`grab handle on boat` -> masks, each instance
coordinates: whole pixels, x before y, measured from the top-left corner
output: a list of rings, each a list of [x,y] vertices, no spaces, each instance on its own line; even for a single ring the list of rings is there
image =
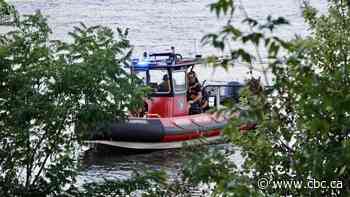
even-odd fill
[[[155,114],[147,113],[146,117],[147,116],[149,118],[160,118],[162,117],[158,114]]]

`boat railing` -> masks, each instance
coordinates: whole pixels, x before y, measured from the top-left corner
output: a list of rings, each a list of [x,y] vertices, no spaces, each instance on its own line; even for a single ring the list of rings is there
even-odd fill
[[[224,84],[226,85],[220,84],[222,85],[205,85],[203,89],[208,93],[209,99],[209,104],[212,108],[212,106],[216,106],[216,109],[219,109],[221,104],[221,101],[225,99],[232,99],[238,101],[238,97],[239,97],[238,93],[241,88],[245,86],[243,85],[234,85]]]
[[[226,100],[230,100],[237,103],[239,102],[239,90],[245,86],[244,84],[217,84],[215,85],[206,85],[202,88],[208,93],[209,99],[209,104],[212,108],[215,105],[216,109],[220,109],[222,102]],[[272,88],[272,86],[264,86],[264,90],[269,92]]]

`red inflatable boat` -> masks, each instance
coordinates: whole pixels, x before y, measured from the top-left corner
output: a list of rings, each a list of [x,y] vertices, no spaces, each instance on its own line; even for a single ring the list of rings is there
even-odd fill
[[[194,143],[196,144],[205,141],[210,141],[217,140],[221,134],[221,131],[227,123],[227,119],[222,116],[207,114],[200,114],[196,115],[165,118],[132,118],[124,123],[117,123],[113,124],[109,132],[99,133],[94,136],[94,141],[90,141],[90,142],[117,146],[126,148],[145,149],[180,148],[185,141],[190,145]]]
[[[132,117],[126,122],[113,124],[109,129],[101,133],[94,134],[88,143],[112,145],[125,148],[142,149],[157,149],[178,148],[183,146],[185,142],[190,145],[197,144],[206,141],[216,140],[220,137],[222,130],[228,122],[228,118],[223,115],[204,113],[193,115],[189,115],[189,105],[186,94],[188,88],[187,71],[199,62],[199,58],[191,59],[184,59],[181,55],[173,53],[158,53],[147,56],[142,60],[134,59],[130,71],[138,76],[149,86],[154,90],[149,98],[145,102],[146,113],[145,117],[139,118]]]

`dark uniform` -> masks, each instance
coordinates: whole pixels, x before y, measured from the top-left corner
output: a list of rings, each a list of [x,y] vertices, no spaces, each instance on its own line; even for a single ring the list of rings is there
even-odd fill
[[[187,96],[188,102],[189,100],[191,104],[190,109],[189,111],[190,115],[202,113],[201,102],[201,97],[200,99],[201,93],[201,86],[195,74],[196,73],[192,71],[188,73],[189,85],[189,87],[187,92]]]
[[[201,106],[203,112],[207,112],[205,111],[209,110],[209,96],[208,92],[204,89],[202,89],[202,93]]]
[[[195,101],[190,104],[190,108],[189,113],[190,115],[199,114],[203,112],[203,111],[201,107],[201,100],[196,100],[198,101]],[[192,101],[198,96],[198,92],[197,92],[193,90],[190,93],[190,97]]]
[[[195,83],[191,83],[190,81],[189,86],[187,93],[187,96],[188,100],[191,100],[190,95],[191,92],[195,92],[197,93],[201,92],[201,87],[200,83],[199,83],[197,78],[196,77],[196,81]]]
[[[159,83],[158,90],[158,92],[169,92],[170,90],[169,82],[169,78],[168,75],[164,75],[163,77],[163,81],[160,85]]]

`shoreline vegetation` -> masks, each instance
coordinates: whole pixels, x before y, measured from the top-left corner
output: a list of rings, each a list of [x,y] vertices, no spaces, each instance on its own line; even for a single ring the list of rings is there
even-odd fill
[[[137,191],[141,196],[191,196],[186,187],[207,187],[210,196],[348,196],[350,192],[350,93],[350,57],[350,5],[347,1],[328,0],[329,8],[327,13],[321,14],[306,1],[303,2],[303,16],[310,28],[311,35],[304,38],[298,37],[290,41],[286,41],[272,34],[277,28],[290,24],[286,18],[267,16],[265,21],[258,21],[246,14],[242,24],[250,30],[244,33],[231,22],[237,8],[236,0],[218,0],[209,6],[211,12],[228,20],[219,32],[207,34],[201,41],[221,51],[230,50],[230,55],[220,60],[219,66],[215,55],[206,58],[208,65],[226,68],[233,66],[231,62],[240,61],[252,66],[256,62],[262,62],[260,47],[264,47],[269,59],[268,66],[274,77],[270,92],[262,88],[260,80],[251,75],[241,92],[239,105],[228,103],[222,112],[232,112],[245,109],[245,116],[231,119],[225,130],[225,137],[228,143],[238,147],[244,159],[242,166],[236,166],[228,157],[233,153],[228,150],[215,150],[202,147],[195,153],[183,151],[190,158],[182,167],[182,174],[177,181],[171,182],[163,171],[137,172],[129,179],[84,184],[81,189],[76,187],[76,179],[80,163],[75,153],[76,148],[91,131],[98,132],[111,121],[127,119],[124,109],[135,109],[142,105],[142,100],[149,88],[140,86],[136,77],[125,72],[123,67],[131,62],[132,48],[128,38],[128,29],[118,29],[114,31],[108,27],[79,25],[69,32],[72,42],[48,39],[52,32],[45,17],[38,11],[34,14],[23,16],[4,0],[0,0],[0,16],[9,15],[13,17],[13,31],[0,33],[0,196],[127,196]],[[258,123],[256,129],[245,133],[239,133],[239,125],[248,122]],[[293,181],[307,182],[314,179],[313,187],[298,187],[294,184],[278,184],[282,181]],[[256,51],[247,51],[243,48],[234,48],[232,43],[254,46]],[[72,133],[65,132],[69,128],[74,128]],[[328,185],[333,182],[338,184]]]

